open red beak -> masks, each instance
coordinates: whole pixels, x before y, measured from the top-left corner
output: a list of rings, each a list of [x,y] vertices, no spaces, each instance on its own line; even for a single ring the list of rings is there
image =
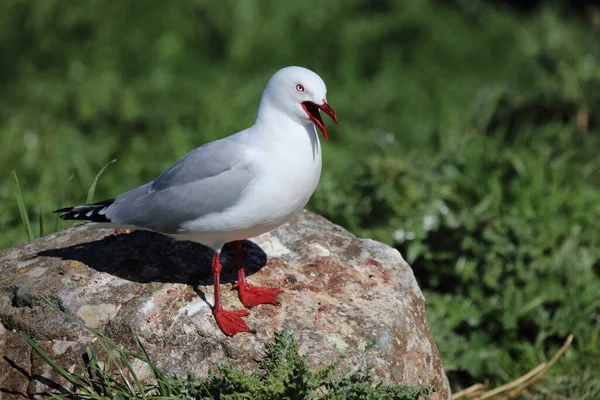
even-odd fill
[[[319,110],[323,111],[332,118],[335,124],[337,125],[337,119],[336,115],[334,111],[328,104],[324,99],[322,104],[316,104],[310,101],[306,101],[302,103],[302,106],[312,122],[320,129],[324,136],[327,141],[328,137],[326,127],[320,114]]]

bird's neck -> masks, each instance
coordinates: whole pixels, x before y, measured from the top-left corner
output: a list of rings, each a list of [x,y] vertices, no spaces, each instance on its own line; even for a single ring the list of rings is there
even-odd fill
[[[296,119],[281,111],[276,107],[263,107],[262,101],[256,121],[252,128],[252,135],[260,136],[260,142],[263,149],[269,148],[274,150],[280,155],[304,153],[303,148],[312,159],[318,165],[320,172],[321,154],[319,138],[313,123],[303,124]]]
[[[280,137],[286,135],[282,135],[285,131],[288,135],[294,133],[306,135],[306,132],[312,130],[313,127],[311,123],[304,124],[296,118],[280,110],[276,105],[270,104],[264,99],[261,102],[257,115],[257,118],[254,124],[254,128],[263,133],[275,135]]]

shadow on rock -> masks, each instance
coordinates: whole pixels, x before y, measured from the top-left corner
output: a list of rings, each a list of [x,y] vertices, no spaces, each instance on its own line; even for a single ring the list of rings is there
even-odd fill
[[[65,260],[78,261],[98,271],[105,272],[126,280],[143,283],[158,282],[191,284],[212,284],[211,261],[214,253],[211,248],[188,241],[177,241],[172,238],[154,232],[142,231],[135,231],[128,234],[111,235],[95,241],[78,244],[63,248],[40,251],[36,256],[59,258]],[[244,265],[249,276],[262,268],[266,264],[267,256],[258,245],[246,240],[243,243]],[[237,280],[234,254],[231,245],[227,244],[222,251],[221,258],[223,269],[221,276],[221,282],[233,282]]]
[[[50,379],[40,375],[30,375],[24,368],[20,366],[14,361],[6,356],[1,357],[8,365],[8,367],[14,370],[30,382],[37,381],[54,390],[56,395],[65,395],[70,392],[62,385]],[[4,393],[10,398],[37,398],[40,396],[46,397],[50,393],[44,392],[26,394],[22,392],[0,387],[0,394]]]

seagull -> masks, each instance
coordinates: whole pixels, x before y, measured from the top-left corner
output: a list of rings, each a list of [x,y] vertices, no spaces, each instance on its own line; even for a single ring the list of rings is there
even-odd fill
[[[290,66],[277,71],[269,80],[263,92],[255,121],[251,127],[227,137],[203,145],[186,154],[154,180],[114,198],[97,203],[64,208],[55,211],[64,220],[82,220],[93,226],[150,230],[181,240],[197,242],[213,249],[212,268],[214,287],[213,314],[221,331],[229,337],[242,332],[253,332],[242,318],[250,313],[246,310],[224,310],[221,303],[220,282],[221,265],[220,254],[224,244],[231,242],[234,250],[238,276],[237,288],[241,304],[247,308],[262,304],[280,305],[275,298],[283,291],[279,289],[253,286],[247,281],[242,260],[241,241],[270,231],[285,223],[306,205],[318,185],[322,164],[321,149],[317,127],[328,140],[327,130],[319,111],[325,112],[337,124],[337,116],[326,100],[327,89],[323,79],[313,71],[302,67]]]

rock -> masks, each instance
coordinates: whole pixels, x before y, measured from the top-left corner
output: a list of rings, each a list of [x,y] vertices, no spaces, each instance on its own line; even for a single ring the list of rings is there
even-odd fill
[[[101,331],[118,344],[135,350],[135,334],[139,336],[155,363],[164,370],[184,375],[191,371],[200,376],[206,375],[212,362],[230,362],[237,366],[252,368],[255,360],[264,354],[264,343],[273,340],[274,331],[290,326],[311,366],[320,367],[341,359],[341,368],[350,368],[369,341],[376,339],[376,344],[369,354],[377,377],[391,382],[441,388],[431,399],[450,399],[450,391],[437,350],[428,330],[423,297],[409,266],[395,249],[369,239],[358,239],[343,229],[314,214],[304,211],[291,221],[273,232],[245,241],[243,248],[250,282],[258,285],[280,287],[285,291],[278,298],[282,306],[263,305],[254,308],[245,320],[257,334],[240,334],[230,339],[221,333],[211,313],[213,287],[210,271],[211,250],[197,244],[182,242],[154,233],[141,231],[116,235],[112,229],[73,228],[0,252],[0,348],[4,357],[0,364],[0,398],[7,398],[8,393],[41,392],[45,383],[59,382],[17,332],[26,332],[67,369],[81,362],[82,349],[93,341],[90,333],[45,303],[42,298],[47,297],[64,312]],[[222,253],[224,308],[241,309],[236,292],[228,290],[236,278],[231,247],[226,247]],[[40,375],[50,379],[41,378],[28,381],[30,375]]]

